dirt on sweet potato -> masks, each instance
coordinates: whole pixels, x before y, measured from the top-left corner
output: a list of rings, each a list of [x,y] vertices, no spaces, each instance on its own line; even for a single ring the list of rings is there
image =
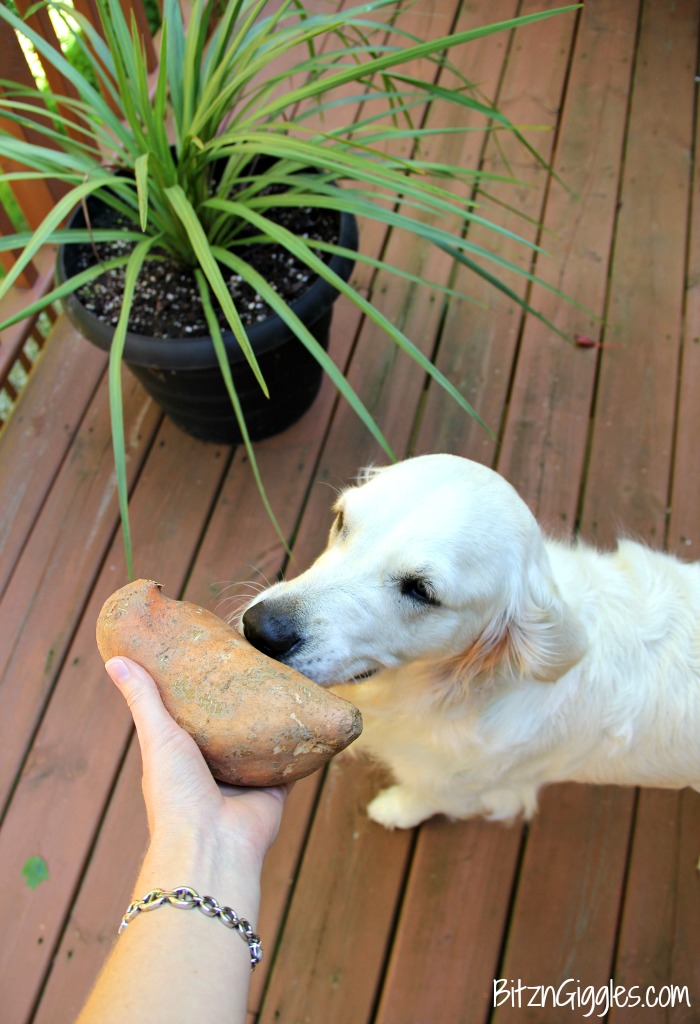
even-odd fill
[[[361,714],[355,706],[253,648],[231,625],[200,606],[164,597],[160,584],[150,580],[139,580],[120,589],[106,601],[97,620],[97,645],[104,660],[120,655],[133,659],[153,675],[164,703],[173,717],[197,742],[215,778],[227,783],[248,786],[265,786],[294,781],[314,772],[359,736],[362,728]]]

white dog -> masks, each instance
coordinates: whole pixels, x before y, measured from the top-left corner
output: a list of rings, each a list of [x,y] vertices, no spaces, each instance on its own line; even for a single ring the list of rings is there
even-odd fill
[[[540,786],[559,781],[671,787],[700,786],[700,568],[626,540],[611,554],[545,539],[526,505],[504,479],[486,467],[458,457],[433,454],[370,472],[340,496],[327,548],[304,574],[263,591],[244,611],[240,628],[254,645],[323,685],[348,684],[339,691],[361,709],[365,727],[358,744],[389,766],[397,782],[369,803],[369,816],[388,827],[410,827],[439,812],[460,819],[477,813],[500,819],[534,812]]]

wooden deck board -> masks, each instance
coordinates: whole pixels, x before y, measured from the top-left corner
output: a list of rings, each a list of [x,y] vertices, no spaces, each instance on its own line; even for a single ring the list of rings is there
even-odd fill
[[[597,342],[606,337],[605,322],[609,272],[619,192],[620,160],[626,138],[628,97],[639,13],[636,3],[619,4],[614,0],[604,0],[589,7],[575,39],[553,165],[563,184],[552,183],[545,212],[542,244],[547,252],[537,260],[537,272],[550,286],[558,288],[579,305],[568,305],[543,287],[534,287],[530,301],[570,339],[565,343],[537,319],[527,318],[510,395],[507,422],[499,455],[499,469],[528,501],[544,526],[557,535],[569,536],[577,526],[579,495],[589,440],[589,427],[601,348],[576,346],[576,336]]]
[[[49,493],[86,408],[105,369],[106,359],[103,353],[91,348],[86,351],[85,342],[70,326],[67,320],[60,319],[42,354],[43,372],[32,375],[19,405],[3,433],[3,460],[0,466],[0,507],[2,511],[2,530],[0,534],[0,597],[4,591],[43,503]],[[70,403],[64,400],[70,393]]]
[[[515,484],[546,526],[611,546],[620,528],[693,559],[700,544],[700,480],[695,443],[700,419],[700,218],[695,69],[700,20],[699,0],[588,0],[582,10],[464,48],[462,68],[519,123],[551,126],[527,135],[559,173],[569,191],[500,139],[523,185],[491,184],[488,191],[543,221],[543,232],[503,209],[500,222],[543,244],[536,271],[591,311],[592,317],[537,287],[529,297],[564,331],[604,342],[586,349],[565,342],[461,270],[455,278],[482,305],[422,291],[358,262],[354,277],[426,353],[437,347],[439,363],[494,429],[495,440],[466,416],[345,302],[336,308],[330,352],[377,418],[398,455],[447,449],[495,465]],[[531,826],[433,820],[415,831],[390,833],[367,821],[365,805],[383,783],[380,769],[346,755],[295,788],[265,870],[260,927],[268,954],[251,987],[249,1024],[477,1024],[578,1019],[568,1008],[492,1007],[495,978],[552,986],[570,977],[585,985],[688,985],[691,1008],[615,1007],[608,1021],[680,1024],[697,1019],[700,1002],[700,794],[569,786],[550,787]],[[0,1023],[70,1024],[111,944],[146,839],[137,750],[126,711],[104,676],[93,641],[96,610],[125,575],[113,491],[101,354],[93,352],[60,320],[36,373],[0,441],[0,589],[2,600],[0,779],[6,810],[0,833]],[[291,562],[265,516],[243,453],[198,444],[161,421],[137,387],[129,384],[133,523],[138,571],[223,614],[234,613],[245,593],[283,571],[295,574],[311,562],[326,540],[333,494],[364,464],[385,458],[327,381],[313,409],[289,431],[257,446],[261,470],[292,551]],[[426,0],[410,9],[403,25],[419,34],[507,17],[557,4],[543,0],[477,0],[463,5]],[[407,270],[447,285],[453,272],[449,259],[380,231],[363,232],[362,247],[375,256],[385,250]],[[472,133],[432,137],[425,154],[501,170],[496,140]],[[20,879],[23,862],[37,852],[46,858],[50,879],[32,892]],[[527,262],[525,250],[504,239],[498,252]],[[488,234],[472,225],[468,237],[484,242]]]
[[[687,985],[692,993],[698,991],[697,949],[700,938],[698,911],[699,902],[696,852],[700,838],[700,801],[697,793],[678,793],[655,790],[640,791],[618,947],[616,981],[631,992],[641,976],[645,986],[653,986],[657,993],[668,985]],[[614,1008],[610,1020],[616,1024],[627,1024],[638,1019],[639,1007],[631,1004]],[[649,1006],[644,1015],[654,1024],[668,1020],[666,1008]],[[671,1020],[691,1021],[695,1015],[686,1007]]]
[[[693,792],[679,794],[652,790],[640,792],[618,945],[617,976],[621,984],[632,986],[640,976],[657,989],[670,984],[688,985],[691,992],[700,991],[697,950],[700,946],[700,896],[696,852],[700,847],[700,798]],[[681,558],[697,558],[700,498],[696,437],[700,427],[699,364],[700,303],[697,290],[700,279],[700,208],[693,197],[688,239],[685,302],[677,315],[684,315],[684,328],[680,336],[682,364],[676,425],[672,488],[668,514],[667,547]],[[650,1024],[693,1020],[693,1009],[686,1007],[672,1015],[663,1007],[648,1008],[643,1012]],[[639,1008],[632,1006],[615,1008],[610,1017],[612,1024],[629,1024],[638,1019]],[[695,161],[691,194],[697,198],[700,179]],[[697,157],[698,134],[696,122],[694,153]]]
[[[504,958],[500,969],[501,993],[494,1017],[495,1024],[520,1021],[554,1024],[562,1019],[562,1007],[535,996],[532,1006],[528,1005],[538,986],[564,987],[568,991],[593,985],[596,990],[606,985],[612,974],[619,902],[625,875],[633,792],[623,788],[556,785],[543,792],[540,812],[530,826]],[[506,998],[506,991],[521,984],[528,990],[522,997]]]
[[[31,1018],[35,1024],[52,1024],[56,1021],[74,1022],[116,937],[114,921],[118,923],[132,897],[133,881],[141,862],[148,835],[145,809],[141,795],[141,759],[138,744],[134,736],[131,742],[116,786],[112,795],[75,902],[70,908],[58,944],[52,952],[42,997],[35,1014]]]
[[[436,818],[425,824],[419,833],[376,1019],[377,1024],[410,1024],[479,1022],[488,1020],[493,999],[493,982],[498,974],[504,928],[509,916],[512,886],[517,873],[522,831],[518,824],[506,828],[478,820],[455,823]]]
[[[14,913],[0,915],[4,955],[2,988],[13,991],[5,1010],[17,1024],[29,1018],[34,994],[57,941],[73,891],[77,885],[130,733],[131,719],[117,693],[105,683],[104,670],[95,646],[94,625],[102,603],[122,581],[125,573],[120,535],[114,540],[76,632],[17,785],[0,834],[0,861],[5,867],[0,882],[0,904],[14,904]],[[196,536],[204,527],[224,466],[221,449],[181,438],[174,425],[164,423],[150,458],[147,483],[137,493],[132,504],[133,526],[140,539],[143,567],[157,566],[179,591],[188,571],[191,554],[187,547],[173,542],[180,535]],[[39,854],[46,860],[54,883],[63,896],[46,905],[41,890],[24,887],[17,897],[15,880],[29,857]],[[8,983],[20,970],[34,983],[18,989]],[[77,535],[76,546],[84,540]]]
[[[8,640],[0,650],[0,675],[5,713],[0,722],[0,807],[4,805],[35,729],[41,718],[44,702],[50,694],[98,570],[114,532],[118,516],[105,381],[103,380],[74,440],[31,532],[32,544],[26,544],[2,601],[2,622]],[[131,376],[125,378],[124,409],[131,427],[127,434],[129,479],[133,480],[145,456],[159,413]]]
[[[586,494],[586,535],[590,539],[609,546],[621,529],[656,546],[663,545],[669,492],[683,306],[695,88],[694,77],[698,10],[695,3],[667,4],[660,2],[644,6],[641,22],[611,274],[606,339],[611,346],[603,351]],[[615,502],[610,501],[610,482],[615,481]]]
[[[343,758],[329,767],[290,906],[290,911],[282,936],[282,943],[259,1017],[260,1024],[271,1024],[275,1021],[331,1020],[340,1024],[352,1024],[369,1019],[382,974],[382,969],[411,840],[410,832],[376,829],[362,811],[377,786],[370,773],[356,771],[350,759]]]
[[[438,366],[463,391],[497,439],[507,403],[511,372],[521,330],[521,312],[514,302],[468,270],[460,266],[455,287],[469,298],[452,303],[447,311],[438,354]],[[515,32],[495,97],[502,111],[517,125],[538,125],[537,130],[527,132],[528,141],[545,162],[551,158],[556,120],[568,64],[568,51],[576,23],[572,13],[532,26],[525,26]],[[486,173],[503,174],[504,158],[518,184],[486,182],[485,191],[506,207],[497,223],[534,245],[538,234],[535,223],[542,215],[547,175],[541,164],[511,137],[498,134],[487,142],[481,163]],[[490,463],[495,457],[494,443],[475,421],[467,421],[459,409],[448,407],[438,388],[430,386],[416,451],[453,450]],[[477,224],[469,227],[467,239],[527,271],[532,253],[528,247],[506,236],[498,236]],[[506,285],[524,300],[527,295],[527,279],[519,274],[498,270]],[[537,3],[523,4],[523,14],[539,9]],[[491,273],[498,268],[482,259],[476,261]],[[508,211],[512,206],[523,215]]]

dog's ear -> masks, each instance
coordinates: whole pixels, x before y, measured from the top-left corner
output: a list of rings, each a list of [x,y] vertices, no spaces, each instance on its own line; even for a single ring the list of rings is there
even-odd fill
[[[508,630],[512,654],[522,673],[544,682],[555,682],[582,658],[586,649],[586,639],[583,627],[575,613],[566,603],[551,574],[546,556],[541,564],[533,563],[528,568],[526,587],[521,606],[514,611]]]
[[[526,572],[522,587],[514,592],[508,605],[492,619],[466,651],[455,660],[452,666],[462,678],[471,678],[482,673],[493,673],[499,666],[508,667],[519,676],[545,682],[555,682],[580,660],[586,649],[584,630],[573,611],[567,606],[546,565],[532,564]]]

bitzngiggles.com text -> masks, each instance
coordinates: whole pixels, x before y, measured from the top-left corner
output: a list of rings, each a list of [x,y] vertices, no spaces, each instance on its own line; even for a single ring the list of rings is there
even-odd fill
[[[630,986],[616,985],[612,980],[605,986],[583,985],[578,979],[567,979],[557,986],[524,984],[520,979],[495,979],[493,987],[493,1007],[507,1005],[516,1008],[565,1008],[578,1012],[584,1017],[603,1017],[614,1007],[628,1007],[633,1008],[691,1006],[688,986],[668,985],[659,987],[634,985]]]

